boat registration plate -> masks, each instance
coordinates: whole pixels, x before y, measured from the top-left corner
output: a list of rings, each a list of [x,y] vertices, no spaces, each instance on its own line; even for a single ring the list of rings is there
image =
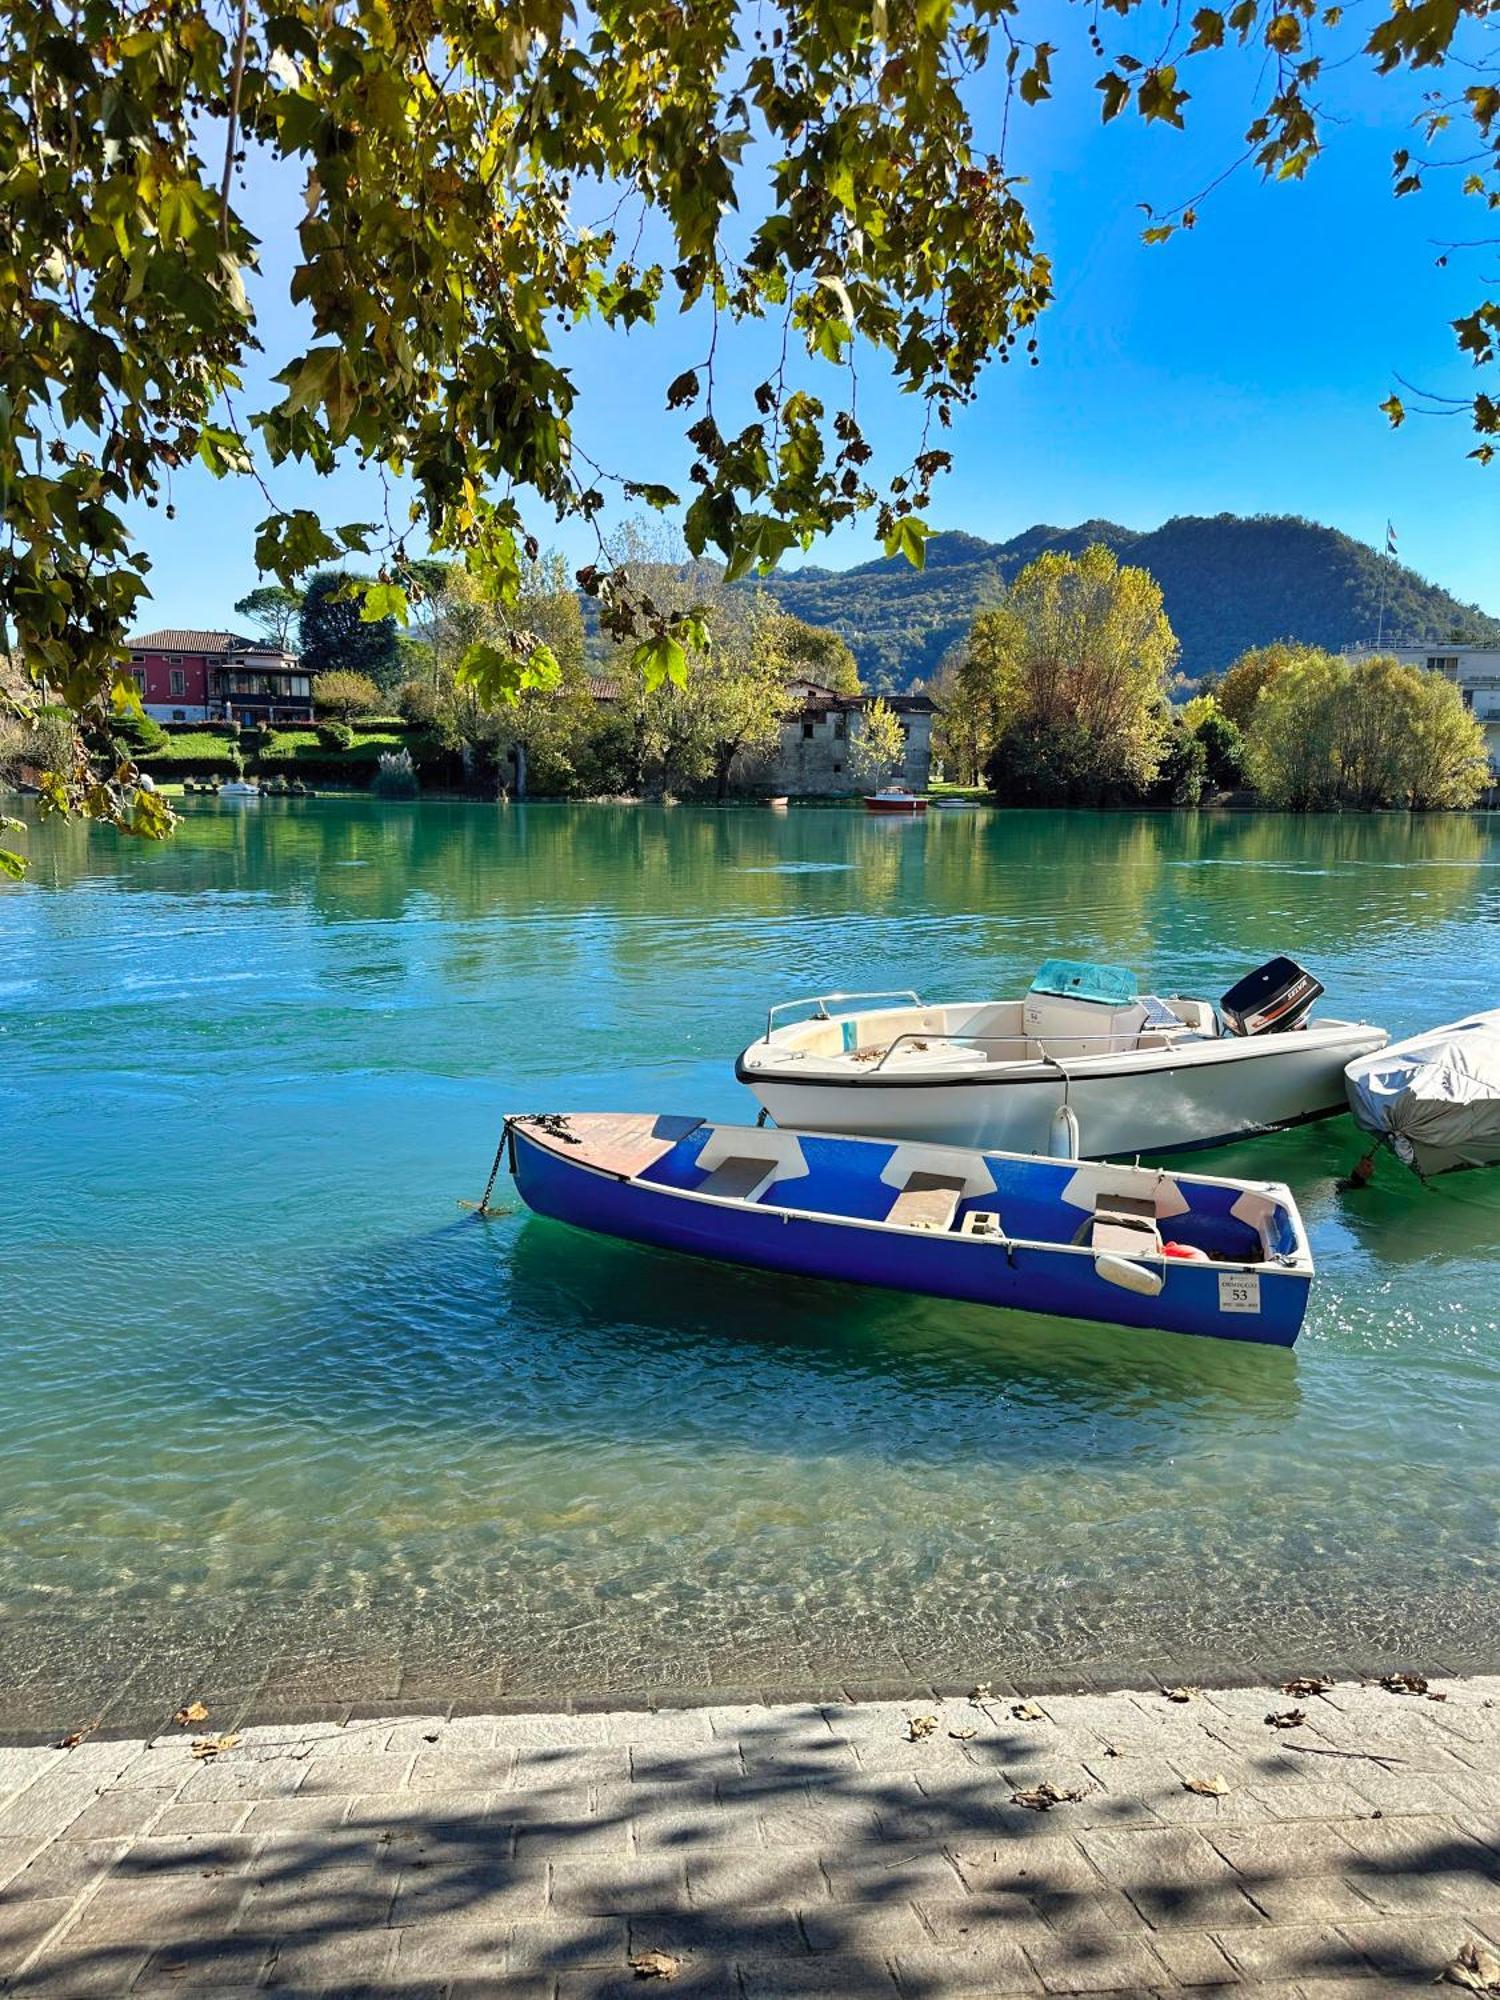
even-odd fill
[[[1220,1311],[1259,1314],[1261,1308],[1259,1277],[1256,1273],[1230,1273],[1220,1272],[1218,1282]]]

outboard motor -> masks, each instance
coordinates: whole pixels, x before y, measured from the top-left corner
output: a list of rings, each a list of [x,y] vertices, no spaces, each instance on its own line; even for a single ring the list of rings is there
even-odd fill
[[[1291,1030],[1304,1025],[1309,1011],[1325,990],[1321,982],[1288,957],[1277,956],[1243,978],[1224,995],[1219,1004],[1224,1024],[1233,1035],[1248,1037]]]

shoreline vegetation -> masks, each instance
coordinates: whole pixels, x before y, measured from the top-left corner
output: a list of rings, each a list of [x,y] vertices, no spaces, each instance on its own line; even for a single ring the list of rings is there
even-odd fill
[[[241,719],[162,723],[147,714],[132,682],[103,749],[141,794],[143,831],[169,832],[176,789],[236,781],[377,795],[652,802],[798,797],[802,742],[842,703],[825,800],[858,799],[899,777],[934,796],[1009,806],[1320,811],[1460,811],[1497,798],[1484,732],[1452,680],[1384,655],[1353,657],[1284,639],[1247,649],[1221,674],[1185,680],[1158,580],[1097,542],[1075,554],[1044,550],[973,623],[931,681],[933,776],[925,782],[926,747],[909,763],[906,724],[882,696],[868,697],[846,640],[784,612],[762,587],[736,587],[718,565],[691,561],[671,531],[629,522],[612,550],[661,604],[694,621],[698,638],[653,677],[636,668],[627,643],[588,629],[580,596],[558,556],[537,556],[514,608],[497,604],[462,564],[426,563],[421,619],[403,634],[394,616],[362,616],[359,577],[321,571],[303,594],[259,589],[234,607],[285,650],[295,620],[302,664],[310,671],[312,719],[289,723],[225,693]],[[48,809],[67,810],[65,772],[77,754],[72,718],[59,706],[20,712],[0,721],[0,780],[31,780]],[[533,661],[534,679],[519,693],[499,686],[493,663],[521,651]]]

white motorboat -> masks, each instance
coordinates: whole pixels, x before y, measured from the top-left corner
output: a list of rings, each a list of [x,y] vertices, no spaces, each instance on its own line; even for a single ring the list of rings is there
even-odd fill
[[[1205,1147],[1335,1114],[1345,1109],[1344,1066],[1386,1044],[1384,1029],[1310,1014],[1323,985],[1288,958],[1276,958],[1240,982],[1220,1002],[1139,994],[1133,974],[1122,968],[1048,960],[1023,999],[928,1005],[915,993],[830,994],[771,1007],[764,1034],[740,1054],[735,1072],[778,1124],[805,1131],[887,1136],[1059,1157],[1103,1158]]]
[[[1490,1010],[1392,1045],[1347,1065],[1345,1081],[1349,1104],[1357,1124],[1423,1178],[1462,1168],[1500,1165],[1500,1010]],[[1355,1169],[1356,1182],[1368,1178],[1368,1170]]]

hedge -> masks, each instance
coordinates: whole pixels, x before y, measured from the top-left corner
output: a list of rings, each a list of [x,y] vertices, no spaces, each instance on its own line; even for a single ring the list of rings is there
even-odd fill
[[[428,733],[398,724],[357,731],[349,750],[330,749],[320,742],[315,728],[276,728],[267,747],[252,753],[247,743],[240,743],[248,772],[263,776],[300,777],[304,782],[352,788],[372,780],[381,755],[408,749],[419,771],[441,772],[446,777],[455,760]],[[165,746],[138,759],[141,768],[156,778],[174,781],[187,777],[230,776],[232,739],[206,729],[174,732]]]

